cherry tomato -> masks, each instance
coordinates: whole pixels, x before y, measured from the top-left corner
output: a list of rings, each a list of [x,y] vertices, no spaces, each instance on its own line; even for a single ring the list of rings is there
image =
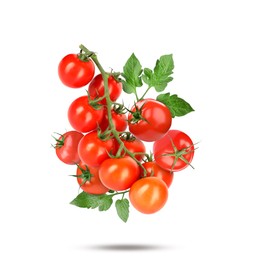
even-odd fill
[[[82,139],[83,135],[82,133],[75,131],[70,131],[63,134],[57,139],[55,138],[57,142],[55,146],[56,154],[59,159],[63,162],[70,165],[79,163],[80,159],[78,153],[78,145],[80,140]]]
[[[99,74],[95,76],[89,85],[88,90],[91,99],[94,99],[99,97],[103,97],[105,92],[104,87],[104,82],[101,74]],[[111,101],[115,102],[120,95],[122,91],[122,83],[118,81],[111,75],[108,78],[108,84],[109,94]],[[101,103],[105,105],[106,104],[106,100],[105,98],[101,100]]]
[[[93,130],[93,132],[88,133],[83,137],[79,143],[78,148],[78,153],[81,160],[83,162],[87,165],[91,167],[99,167],[103,161],[109,158],[109,153],[114,154],[115,152],[115,140],[113,139],[103,140],[99,137],[97,132]]]
[[[130,132],[141,140],[149,142],[157,140],[163,137],[170,128],[171,127],[172,119],[171,113],[167,106],[160,102],[153,99],[145,99],[137,102],[131,109],[132,113],[129,113],[128,117],[129,127]]]
[[[104,194],[110,190],[102,184],[99,177],[99,169],[94,167],[87,166],[87,165],[81,162],[80,162],[77,168],[77,172],[76,170],[78,184],[79,184],[81,189],[86,192],[92,194]]]
[[[168,187],[168,189],[171,185],[174,177],[174,173],[170,171],[164,169],[160,167],[157,163],[153,161],[154,162],[146,162],[142,164],[145,169],[146,169],[146,177],[153,176],[151,177],[156,177],[164,181]],[[144,177],[144,173],[142,172],[141,176]]]
[[[188,166],[191,162],[193,158],[194,154],[194,145],[191,139],[188,135],[181,131],[177,130],[169,130],[167,134],[161,139],[154,142],[153,147],[153,151],[155,160],[158,165],[163,168],[167,170],[174,171],[178,171],[182,170]]]
[[[77,54],[69,54],[63,58],[60,62],[58,68],[58,73],[59,77],[63,84],[71,88],[78,88],[82,87],[86,85],[93,79],[95,72],[95,68],[94,64],[92,60],[82,61]]]
[[[99,171],[99,175],[102,183],[107,187],[112,190],[119,191],[125,190],[131,187],[133,183],[139,179],[140,177],[140,169],[138,165],[132,158],[128,157],[125,157],[121,158],[111,158],[104,161],[103,162],[100,167]]]
[[[122,142],[123,142],[125,147],[132,153],[138,153],[135,156],[136,159],[140,161],[143,159],[146,151],[146,148],[143,142],[137,138],[136,137],[132,137],[128,139],[123,139],[125,138],[121,137]],[[119,149],[119,145],[117,141],[116,143],[116,147],[117,151]],[[122,151],[121,155],[126,155],[127,157],[127,154],[124,154],[124,151]]]
[[[72,102],[68,110],[68,118],[71,125],[75,130],[82,132],[89,132],[96,129],[101,122],[103,118],[104,111],[103,107],[101,107],[93,108],[89,103],[88,97],[86,96],[81,96]]]
[[[137,181],[132,185],[130,189],[129,196],[130,201],[134,208],[142,213],[146,214],[150,214],[154,213],[158,211],[164,206],[167,201],[168,197],[168,190],[167,186],[164,181],[156,177],[145,177],[147,178],[142,178]]]
[[[126,130],[128,124],[127,122],[127,118],[125,114],[121,114],[117,113],[113,108],[111,111],[113,124],[114,124],[116,129],[118,132],[122,132],[122,131]],[[109,127],[109,123],[108,118],[107,109],[104,109],[104,115],[102,120],[99,126],[102,131],[104,131]]]

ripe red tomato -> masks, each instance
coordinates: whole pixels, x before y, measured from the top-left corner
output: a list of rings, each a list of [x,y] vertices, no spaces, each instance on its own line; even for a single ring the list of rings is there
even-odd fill
[[[115,152],[115,140],[113,139],[103,140],[99,137],[97,132],[93,130],[93,132],[88,133],[83,137],[79,143],[78,148],[78,153],[81,160],[83,162],[87,165],[91,167],[99,167],[103,161],[109,158],[109,153],[114,154]]]
[[[89,103],[88,97],[86,96],[81,96],[72,102],[68,110],[68,119],[72,127],[76,130],[82,132],[89,132],[96,129],[101,122],[103,118],[104,111],[103,107],[93,108]]]
[[[127,118],[125,114],[118,114],[113,108],[111,111],[112,116],[112,120],[115,127],[118,132],[122,132],[126,129],[128,124],[127,122]],[[102,131],[104,131],[108,128],[109,124],[108,118],[107,109],[104,109],[104,115],[102,120],[99,126]]]
[[[88,90],[91,99],[94,99],[99,97],[103,97],[105,92],[104,87],[104,82],[101,74],[99,74],[95,76],[89,85]],[[108,82],[109,94],[111,101],[115,102],[120,95],[122,91],[122,83],[118,81],[111,75],[108,78]],[[105,105],[106,104],[106,100],[105,98],[101,100],[101,103]]]
[[[136,159],[140,161],[143,159],[146,151],[146,148],[143,142],[137,138],[136,137],[132,137],[128,139],[123,139],[125,138],[121,137],[122,142],[123,142],[125,147],[132,153],[138,153],[135,156]],[[119,145],[117,141],[116,143],[116,150],[120,149],[119,148]],[[122,151],[121,155],[126,155],[127,157],[127,154],[124,154],[124,151]]]
[[[168,190],[167,186],[164,181],[156,177],[145,177],[147,178],[142,178],[137,181],[132,185],[130,189],[129,196],[130,201],[134,208],[142,213],[146,214],[150,214],[154,213],[158,211],[164,206],[167,201],[168,197]]]
[[[104,194],[110,190],[102,184],[99,177],[99,169],[97,168],[88,166],[81,162],[80,162],[77,168],[77,172],[76,170],[78,184],[79,184],[81,189],[86,192],[92,194]]]
[[[156,177],[164,181],[168,187],[168,189],[171,185],[174,177],[174,173],[170,171],[164,169],[159,166],[156,162],[152,161],[153,162],[146,162],[142,164],[143,166],[146,170],[146,176],[144,176],[144,172],[142,172],[141,176],[144,177]]]
[[[167,170],[174,171],[178,171],[182,170],[188,166],[191,162],[193,158],[194,154],[194,145],[190,137],[185,133],[178,130],[169,130],[167,134],[161,139],[154,142],[153,147],[153,151],[155,160],[158,165]]]
[[[171,113],[167,106],[160,102],[153,99],[143,99],[145,100],[138,101],[135,106],[133,106],[131,110],[133,112],[128,114],[129,130],[130,132],[141,140],[149,142],[157,140],[163,137],[170,128],[171,127],[172,119]]]
[[[119,191],[125,190],[131,187],[133,183],[139,179],[140,177],[140,169],[138,165],[132,158],[128,157],[125,157],[121,158],[111,158],[104,161],[103,162],[100,167],[99,172],[100,179],[103,184],[107,187],[112,190]]]
[[[77,54],[69,54],[63,58],[60,62],[58,68],[58,73],[59,77],[63,84],[69,87],[74,88],[78,88],[82,87],[86,85],[93,79],[95,72],[95,68],[94,64],[92,60],[83,61],[79,58]]]
[[[83,136],[83,134],[76,131],[70,131],[63,134],[57,139],[55,138],[57,142],[55,146],[56,154],[59,159],[63,162],[70,165],[79,163],[80,159],[78,153],[78,145]]]

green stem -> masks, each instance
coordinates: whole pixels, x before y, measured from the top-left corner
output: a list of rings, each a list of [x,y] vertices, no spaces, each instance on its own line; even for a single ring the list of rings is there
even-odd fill
[[[150,90],[151,86],[149,86],[144,93],[140,99],[138,99],[138,101],[143,99],[149,90]]]
[[[109,195],[112,197],[116,195],[124,194],[123,195],[123,197],[125,193],[129,192],[129,190],[127,190],[120,192],[116,192],[116,193]]]
[[[136,159],[134,153],[130,152],[124,145],[124,144],[120,138],[119,134],[116,129],[112,119],[111,107],[113,103],[110,98],[109,94],[108,79],[108,75],[103,68],[98,59],[95,53],[88,50],[84,45],[79,45],[80,49],[82,50],[91,58],[98,68],[102,76],[104,83],[105,96],[107,107],[107,112],[110,130],[114,137],[117,141],[120,147],[122,146],[125,152],[142,168],[145,173],[146,171],[146,170],[142,165],[140,161]],[[136,96],[137,98],[137,94],[135,92]]]

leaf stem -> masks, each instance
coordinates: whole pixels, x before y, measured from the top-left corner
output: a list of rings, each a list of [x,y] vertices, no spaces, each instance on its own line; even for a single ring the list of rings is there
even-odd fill
[[[147,93],[151,88],[151,86],[148,86],[148,87],[140,99],[137,99],[137,101],[144,99],[144,98]]]

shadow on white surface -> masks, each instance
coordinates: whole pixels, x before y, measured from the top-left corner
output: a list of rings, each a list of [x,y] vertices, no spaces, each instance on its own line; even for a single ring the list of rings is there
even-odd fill
[[[166,245],[159,245],[139,244],[101,244],[99,245],[87,245],[79,247],[82,249],[89,250],[94,250],[113,251],[153,251],[168,250],[172,250],[176,248],[174,246]]]

